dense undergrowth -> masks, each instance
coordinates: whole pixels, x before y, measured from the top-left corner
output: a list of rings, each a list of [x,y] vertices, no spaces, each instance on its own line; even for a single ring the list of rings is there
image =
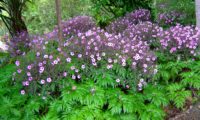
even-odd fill
[[[186,26],[178,25],[165,29],[154,23],[150,22],[150,15],[147,10],[141,9],[128,14],[124,17],[118,19],[109,25],[104,30],[95,25],[92,18],[85,16],[76,17],[63,23],[63,41],[59,41],[56,36],[58,30],[56,28],[51,32],[42,36],[30,36],[31,41],[28,45],[32,48],[29,52],[25,53],[21,50],[22,55],[16,58],[15,64],[2,65],[0,70],[1,88],[0,93],[1,102],[0,119],[34,119],[55,120],[59,119],[74,120],[133,120],[161,120],[171,116],[165,111],[169,108],[183,110],[187,108],[187,105],[192,103],[199,97],[200,82],[199,78],[200,72],[199,52],[200,30],[191,26]],[[20,42],[15,44],[20,47]]]

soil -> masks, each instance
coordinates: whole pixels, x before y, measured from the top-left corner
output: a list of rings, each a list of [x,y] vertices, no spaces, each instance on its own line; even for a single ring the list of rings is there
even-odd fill
[[[170,111],[173,113],[175,114],[170,114],[175,116],[170,116],[172,117],[165,119],[168,120],[200,120],[200,100],[199,102],[195,103],[197,104],[191,105],[188,107],[190,108],[182,112],[178,111]]]

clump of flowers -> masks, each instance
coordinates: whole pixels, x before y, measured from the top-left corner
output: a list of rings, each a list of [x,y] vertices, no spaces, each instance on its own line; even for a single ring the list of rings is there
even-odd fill
[[[113,80],[114,85],[119,85],[124,84],[126,89],[130,89],[135,85],[136,88],[137,82],[133,80],[139,80],[140,78],[147,79],[157,71],[155,64],[156,57],[153,52],[151,52],[147,40],[157,36],[158,32],[160,32],[160,28],[149,22],[141,23],[139,22],[149,20],[149,13],[145,10],[141,9],[125,16],[127,23],[126,31],[118,34],[112,34],[96,26],[90,17],[80,16],[63,23],[63,35],[65,39],[62,43],[58,43],[56,35],[57,33],[57,27],[53,32],[41,37],[42,36],[34,36],[30,45],[34,48],[28,55],[22,57],[22,60],[16,62],[17,70],[15,78],[15,81],[22,84],[21,94],[23,95],[29,93],[46,96],[50,94],[60,94],[54,92],[57,92],[65,86],[70,86],[75,90],[77,89],[73,87],[72,81],[79,83],[85,80],[84,78],[90,78],[95,70],[100,69],[108,73],[106,75],[99,75],[103,78],[108,77],[109,73],[113,77],[107,78]],[[119,70],[124,69],[123,73],[128,75],[118,75]],[[96,77],[94,77],[94,82],[96,82]],[[28,57],[30,58],[23,58]]]
[[[198,50],[200,39],[200,29],[198,28],[194,28],[191,26],[185,26],[185,27],[181,25],[177,25],[175,26],[170,28],[164,31],[163,32],[159,37],[160,39],[160,43],[162,47],[163,50],[171,54],[179,54],[181,58],[185,58],[197,56],[199,54],[197,50]]]
[[[113,68],[115,64],[119,64],[123,67],[129,67],[134,71],[138,71],[143,74],[153,74],[154,68],[155,70],[155,65],[154,63],[156,59],[156,56],[151,52],[147,42],[139,40],[133,39],[130,37],[118,35],[110,34],[99,28],[93,28],[93,29],[86,32],[73,37],[68,40],[64,43],[64,51],[67,51],[66,56],[72,56],[81,59],[87,63],[91,64],[92,66],[99,67],[104,67],[108,69],[108,70]],[[70,58],[65,59],[68,61],[69,59]],[[78,48],[76,47],[79,46]],[[106,66],[101,66],[104,65]]]
[[[131,25],[137,24],[141,22],[148,21],[150,20],[150,11],[145,9],[139,9],[127,14],[123,17],[120,18],[113,22],[109,25],[106,28],[106,30],[110,33],[114,33],[116,34],[121,33],[127,28],[129,27],[127,26],[133,26]]]
[[[129,37],[129,39],[133,39],[141,41],[146,41],[147,43],[153,45],[151,44],[155,44],[159,42],[157,39],[157,38],[163,31],[163,29],[157,25],[152,23],[148,21],[147,22],[143,22],[139,23],[136,25],[129,26],[123,33],[122,35],[126,37]]]
[[[30,44],[31,40],[30,40],[31,38],[27,32],[26,31],[22,31],[24,32],[21,32],[17,34],[11,38],[7,37],[5,38],[8,46],[8,50],[11,54],[12,56],[16,56],[21,55],[28,51],[30,48]]]
[[[76,17],[71,19],[67,21],[62,22],[63,34],[64,37],[68,37],[72,35],[75,35],[79,33],[85,32],[92,28],[96,26],[96,25],[92,18],[87,16],[78,16]],[[51,39],[55,38],[53,39],[57,38],[58,30],[57,26],[53,31],[45,35],[47,39]]]
[[[182,19],[183,19],[184,15],[184,14],[174,11],[170,11],[172,12],[162,13],[158,14],[158,16],[157,20],[158,24],[163,25],[173,25],[177,23]]]

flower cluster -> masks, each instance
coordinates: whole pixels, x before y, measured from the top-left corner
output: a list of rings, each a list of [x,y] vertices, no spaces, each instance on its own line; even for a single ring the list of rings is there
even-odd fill
[[[70,35],[74,35],[80,33],[85,32],[92,28],[96,26],[95,23],[91,17],[85,16],[78,16],[76,17],[71,19],[67,21],[62,22],[63,34],[64,37],[68,37]],[[57,26],[53,31],[45,35],[47,39],[57,38],[58,30]]]
[[[30,37],[26,31],[25,31],[18,33],[14,36],[11,38],[7,37],[5,41],[6,41],[8,46],[9,46],[8,49],[12,56],[15,56],[24,54],[24,52],[28,51],[30,47],[30,41],[31,43]]]
[[[162,32],[163,33],[159,35],[160,43],[162,47],[162,49],[166,50],[170,53],[178,53],[185,57],[188,57],[188,55],[195,56],[198,54],[197,51],[199,45],[200,39],[200,29],[196,28],[194,28],[191,26],[185,26],[185,27],[181,25],[177,25],[175,26],[170,28]]]
[[[109,25],[106,28],[106,30],[110,33],[114,33],[116,34],[121,33],[129,26],[140,23],[140,22],[149,21],[150,19],[150,11],[145,9],[138,9],[140,10],[136,10],[130,13],[129,13],[123,17],[120,18],[113,22]]]
[[[76,56],[80,59],[83,55],[84,60],[86,60],[91,63],[93,64],[91,65],[97,66],[98,65],[98,61],[106,60],[107,62],[107,69],[111,69],[112,68],[114,63],[118,63],[122,65],[123,66],[128,66],[127,61],[130,60],[132,68],[137,70],[141,69],[145,73],[149,72],[150,68],[154,67],[154,62],[156,59],[155,55],[151,52],[150,52],[148,44],[144,41],[137,40],[133,39],[130,37],[118,35],[110,34],[99,28],[93,28],[93,29],[86,32],[73,37],[68,40],[64,43],[68,56]],[[79,46],[78,48],[75,46]]]
[[[128,37],[130,38],[128,39],[136,39],[141,41],[145,41],[149,44],[159,43],[158,42],[156,39],[163,31],[163,29],[157,25],[152,23],[148,21],[147,22],[143,22],[139,23],[136,25],[129,26],[126,30],[125,29],[122,35]]]
[[[157,22],[161,25],[172,25],[177,23],[177,21],[178,23],[180,19],[183,19],[184,15],[175,11],[173,11],[166,13],[162,13],[158,14]]]

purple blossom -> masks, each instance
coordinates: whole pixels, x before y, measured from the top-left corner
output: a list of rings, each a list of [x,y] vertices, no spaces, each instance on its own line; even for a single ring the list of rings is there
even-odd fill
[[[15,62],[16,66],[19,66],[21,64],[19,63],[21,62],[17,61]]]
[[[45,84],[45,80],[41,80],[40,82],[41,84]]]
[[[21,92],[21,95],[23,95],[25,94],[25,90],[21,90],[20,94]]]
[[[53,80],[50,78],[51,77],[47,78],[47,82],[49,83]]]

